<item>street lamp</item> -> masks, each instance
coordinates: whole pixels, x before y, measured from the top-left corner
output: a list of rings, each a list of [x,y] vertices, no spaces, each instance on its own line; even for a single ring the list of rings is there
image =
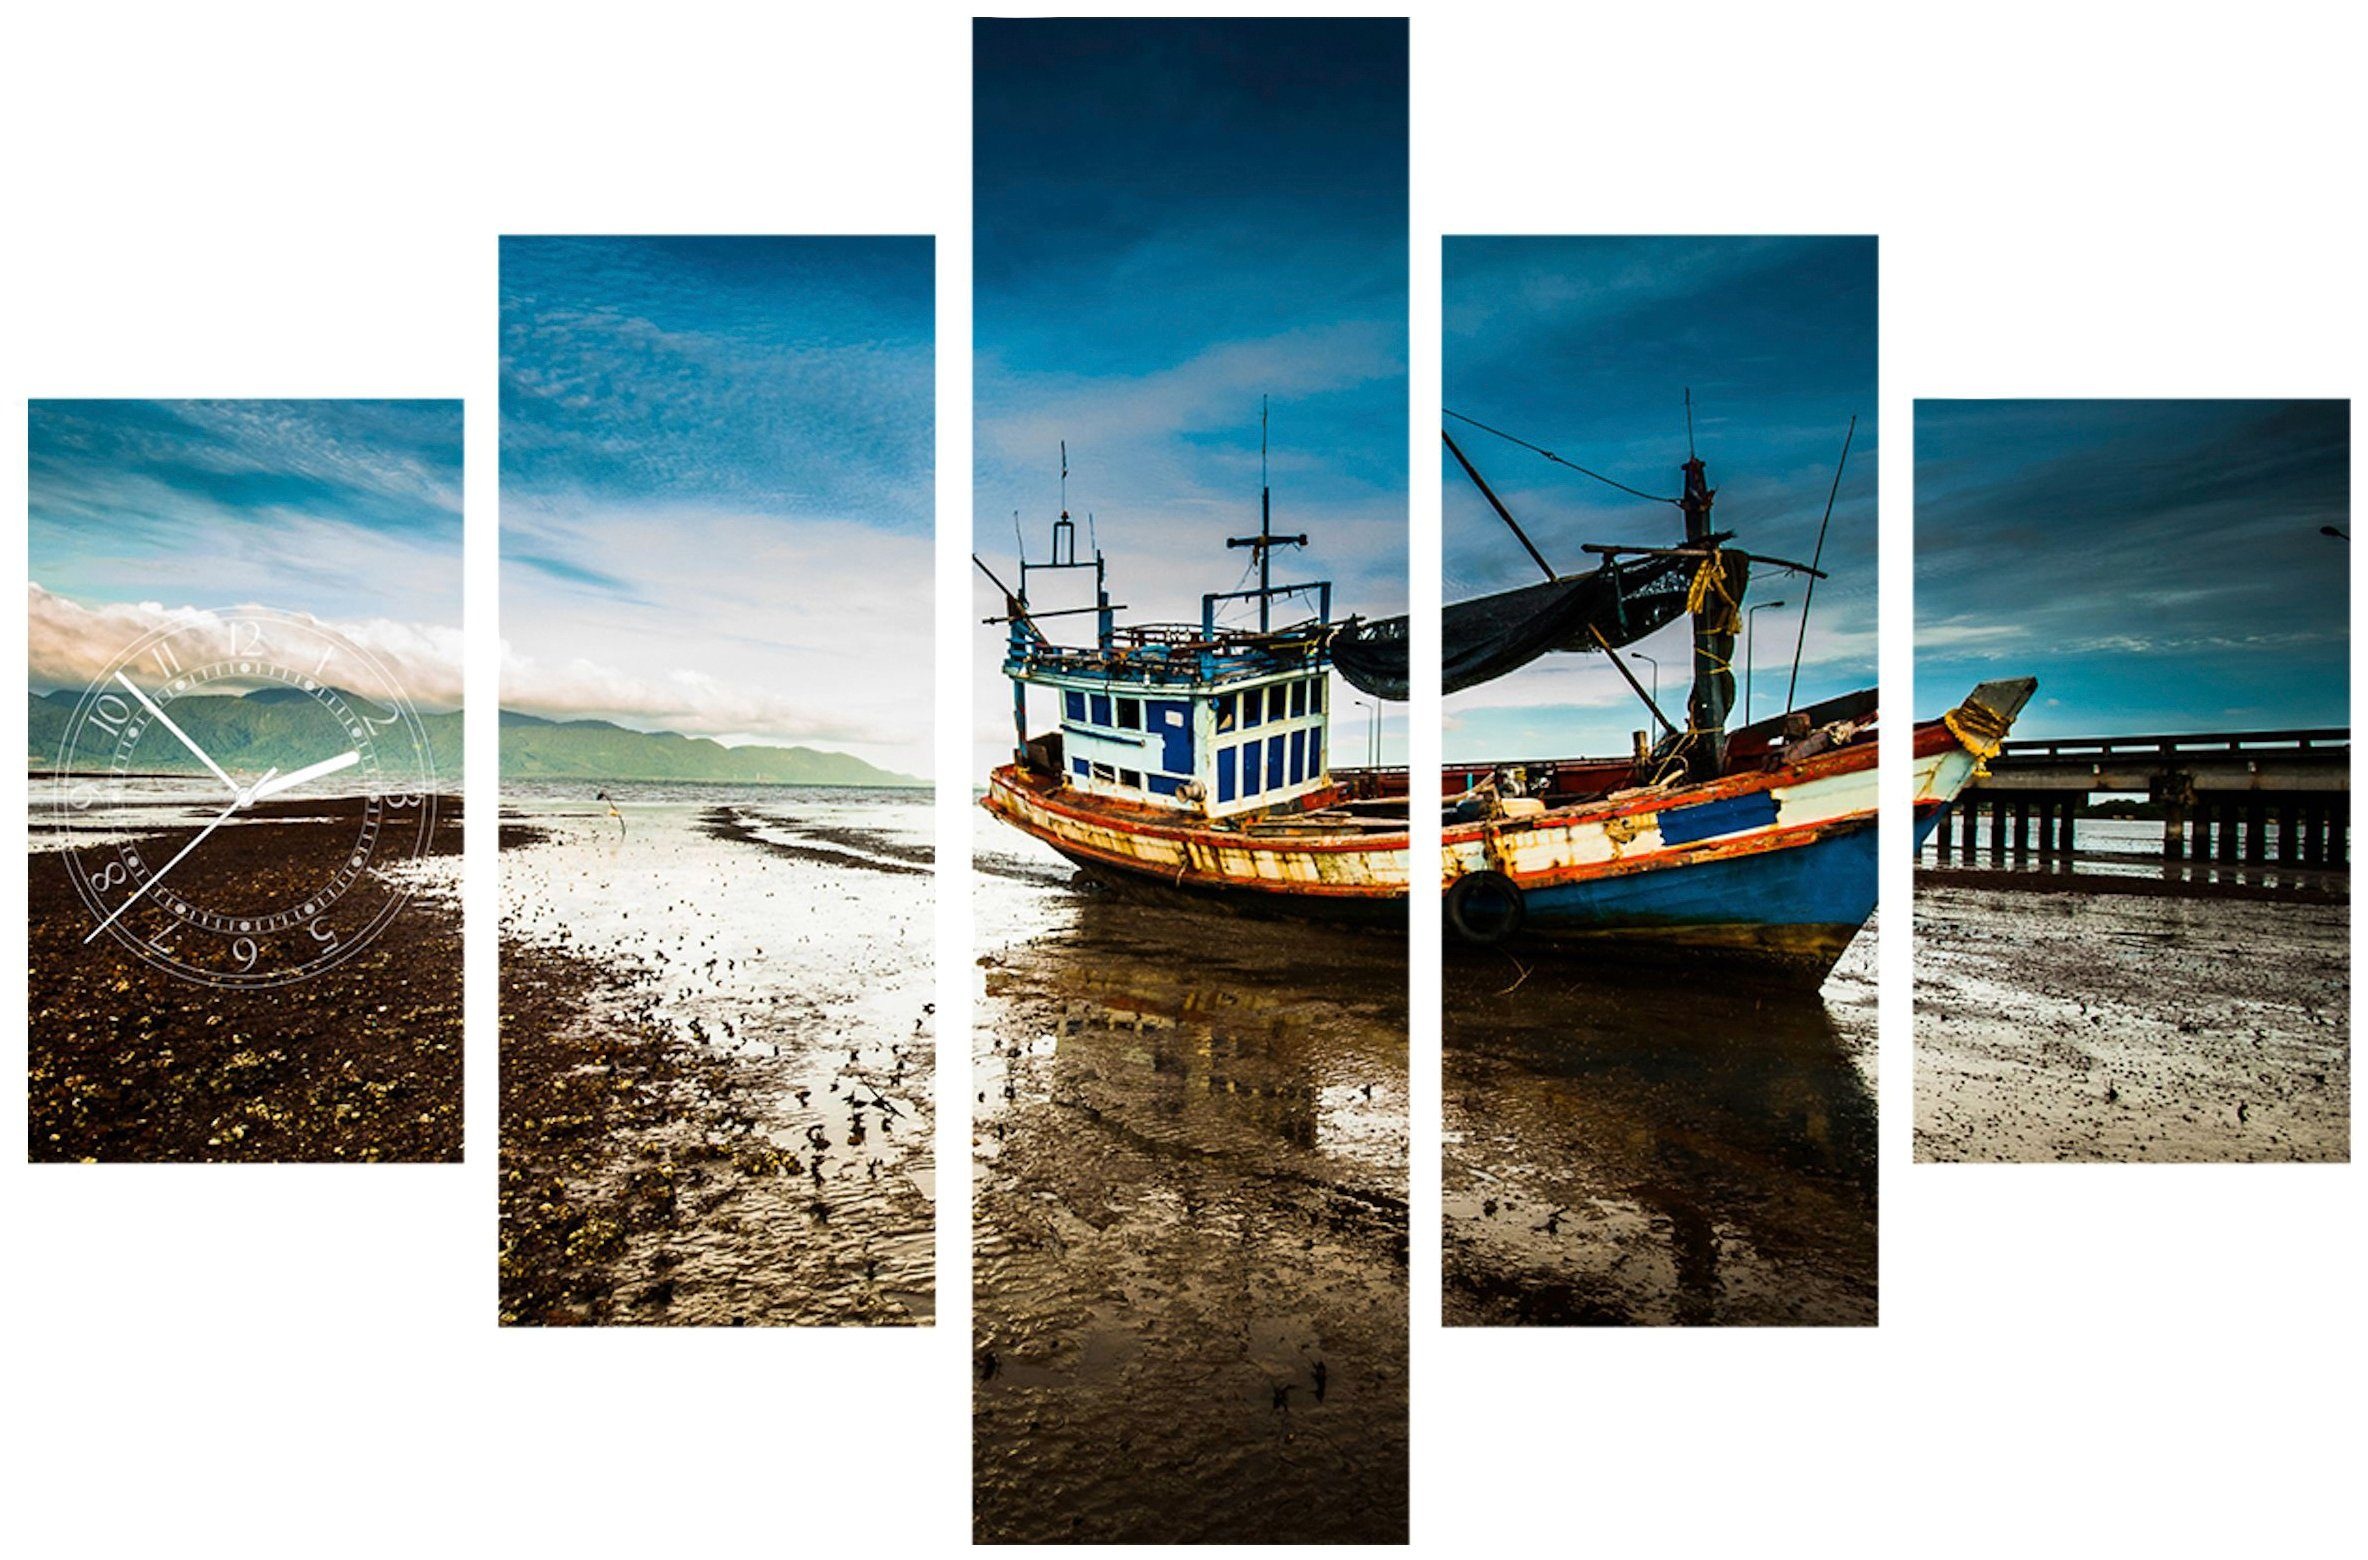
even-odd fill
[[[1652,702],[1657,710],[1659,705],[1658,694],[1658,663],[1656,657],[1640,652],[1631,652],[1633,659],[1644,661],[1653,668],[1652,685]]]
[[[1368,729],[1367,768],[1379,769],[1378,740],[1378,702],[1355,698],[1351,703],[1368,711]]]
[[[1752,723],[1752,710],[1753,649],[1755,642],[1756,614],[1760,611],[1785,607],[1787,603],[1782,600],[1754,604],[1747,610],[1746,659],[1746,726]]]

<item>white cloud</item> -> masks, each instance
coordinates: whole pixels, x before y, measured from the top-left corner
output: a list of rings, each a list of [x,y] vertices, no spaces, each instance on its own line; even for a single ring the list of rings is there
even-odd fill
[[[34,686],[48,689],[81,687],[100,677],[127,647],[157,629],[180,626],[201,637],[197,642],[224,656],[232,654],[231,628],[206,609],[190,606],[169,607],[160,602],[83,604],[34,583],[29,584],[29,679]],[[458,629],[379,618],[327,619],[303,615],[368,650],[415,702],[431,708],[458,708],[462,698],[462,643]],[[195,664],[196,656],[184,651],[183,664]]]
[[[788,518],[692,505],[620,505],[545,499],[503,505],[503,706],[553,719],[603,718],[640,729],[674,730],[733,743],[825,745],[913,774],[928,772],[934,710],[932,643],[934,544],[928,536],[889,533],[841,518]],[[609,578],[613,585],[568,578],[521,561],[532,556]]]

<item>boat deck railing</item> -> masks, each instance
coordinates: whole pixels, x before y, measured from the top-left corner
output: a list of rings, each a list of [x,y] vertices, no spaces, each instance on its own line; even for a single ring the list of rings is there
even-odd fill
[[[1143,625],[1117,631],[1110,646],[1031,645],[1005,660],[1007,675],[1090,674],[1143,684],[1208,684],[1233,678],[1279,672],[1316,670],[1326,664],[1321,641],[1284,635],[1206,638],[1189,625]]]

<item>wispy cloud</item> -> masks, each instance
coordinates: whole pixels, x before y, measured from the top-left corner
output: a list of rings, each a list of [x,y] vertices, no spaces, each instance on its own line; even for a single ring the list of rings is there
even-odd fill
[[[1919,402],[1916,487],[1917,669],[1920,702],[1934,703],[1967,678],[2011,672],[2038,675],[2050,699],[2025,717],[2028,734],[2203,729],[2228,723],[2233,708],[2268,726],[2348,722],[2348,544],[2322,535],[2321,526],[2349,527],[2349,406],[2339,402],[2201,401]]]
[[[34,692],[83,687],[100,678],[127,648],[151,632],[174,627],[192,636],[183,664],[198,665],[201,650],[226,659],[235,654],[230,626],[216,615],[219,608],[273,606],[259,601],[170,606],[161,601],[84,603],[53,592],[35,582],[28,587],[29,679]],[[381,619],[331,619],[313,619],[368,652],[415,702],[430,708],[459,708],[463,694],[462,636],[458,628]]]
[[[87,601],[193,600],[213,604],[251,602],[342,619],[380,618],[457,625],[460,617],[461,409],[458,402],[288,401],[36,401],[28,418],[31,552],[34,572],[56,590]]]
[[[839,518],[790,517],[703,506],[553,499],[506,507],[504,543],[537,556],[597,559],[633,570],[632,595],[620,598],[603,584],[547,575],[536,582],[505,568],[504,706],[556,718],[595,716],[646,729],[677,730],[730,742],[809,743],[845,747],[912,772],[927,760],[932,712],[929,605],[932,541]]]
[[[928,772],[932,709],[929,605],[933,522],[933,262],[927,239],[523,239],[503,241],[503,698],[506,706],[554,718],[594,717],[740,742],[825,745],[910,773]]]

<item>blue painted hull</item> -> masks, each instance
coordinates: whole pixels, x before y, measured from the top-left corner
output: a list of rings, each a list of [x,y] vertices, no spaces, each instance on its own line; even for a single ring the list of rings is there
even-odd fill
[[[1812,984],[1822,980],[1877,904],[1877,828],[1872,824],[1800,846],[1526,890],[1526,929],[1563,943],[1616,945],[1622,957],[1660,952],[1687,956],[1712,950]]]

